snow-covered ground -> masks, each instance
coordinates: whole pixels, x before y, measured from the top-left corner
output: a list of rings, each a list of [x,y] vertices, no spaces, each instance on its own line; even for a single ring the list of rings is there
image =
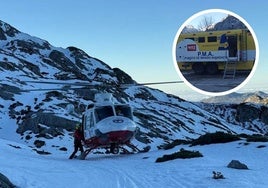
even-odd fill
[[[55,152],[51,155],[39,155],[27,146],[10,141],[1,139],[0,144],[1,151],[0,158],[0,172],[4,174],[17,186],[21,188],[34,188],[55,187],[59,188],[74,187],[84,188],[82,187],[108,188],[112,187],[143,188],[174,187],[187,188],[196,187],[200,188],[215,187],[220,187],[245,188],[252,187],[256,188],[268,186],[267,178],[268,170],[267,155],[268,147],[257,148],[257,146],[263,145],[267,146],[267,143],[251,143],[246,146],[245,141],[240,141],[224,144],[217,144],[191,147],[184,145],[179,146],[170,150],[161,150],[129,155],[117,155],[91,154],[84,160],[69,160],[68,157],[72,148],[68,148],[70,152]],[[164,154],[170,154],[182,148],[186,149],[199,151],[205,156],[200,158],[184,159],[178,159],[161,163],[155,163],[156,159]],[[240,161],[248,166],[250,170],[239,170],[227,168],[227,164],[234,159]],[[212,171],[220,171],[226,178],[217,180],[212,178]],[[21,148],[19,149],[14,147],[16,146]]]

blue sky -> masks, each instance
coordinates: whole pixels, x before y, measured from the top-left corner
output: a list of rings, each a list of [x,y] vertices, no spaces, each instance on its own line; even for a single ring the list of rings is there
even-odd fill
[[[260,89],[268,82],[265,76],[268,70],[267,59],[268,40],[267,29],[267,20],[268,12],[263,9],[268,3],[249,0],[247,2],[240,0],[229,2],[222,0],[204,0],[200,1],[192,0],[173,1],[159,0],[160,1],[148,0],[144,1],[138,0],[133,1],[129,0],[113,0],[109,1],[103,0],[38,0],[23,0],[21,1],[13,0],[1,2],[0,20],[7,22],[21,31],[48,41],[54,46],[61,47],[75,46],[84,50],[90,55],[102,60],[112,67],[118,67],[125,71],[134,79],[139,82],[180,80],[174,68],[172,57],[172,47],[173,41],[178,29],[189,17],[198,12],[208,9],[225,9],[234,12],[246,20],[254,30],[259,41],[260,53],[259,63],[255,74],[251,80],[245,87],[255,87],[260,84]],[[180,96],[184,91],[188,94],[197,94],[184,84],[177,85],[159,86],[159,88],[169,92],[174,93]]]

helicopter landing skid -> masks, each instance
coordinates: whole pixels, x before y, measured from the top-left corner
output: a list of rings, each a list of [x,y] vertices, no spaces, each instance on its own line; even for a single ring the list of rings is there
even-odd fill
[[[96,148],[88,148],[90,149],[86,149],[81,155],[80,158],[81,160],[85,160],[86,156],[94,149]]]
[[[122,153],[121,151],[120,154],[131,154],[147,152],[151,149],[150,146],[148,146],[142,149],[140,149],[131,143],[126,143],[125,145],[132,149],[132,151],[130,151],[123,147],[118,145],[116,145],[112,144],[107,153],[117,154],[119,153],[119,149],[121,149]],[[89,148],[84,151],[81,155],[80,158],[81,160],[85,160],[85,159],[89,153],[93,150],[97,148],[97,147],[93,148]]]
[[[149,146],[147,146],[142,149],[140,149],[131,143],[126,143],[126,147],[127,146],[133,150],[131,152],[126,149],[127,148],[121,147],[120,148],[122,149],[122,153],[125,154],[129,154],[142,153],[147,152],[152,148]]]

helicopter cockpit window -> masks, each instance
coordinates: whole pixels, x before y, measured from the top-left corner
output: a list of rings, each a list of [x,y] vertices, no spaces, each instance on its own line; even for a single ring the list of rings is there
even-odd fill
[[[122,116],[127,117],[131,119],[133,118],[132,116],[132,112],[130,107],[126,105],[117,105],[119,106],[115,106],[116,115],[118,116]]]
[[[96,121],[97,122],[101,120],[114,115],[112,106],[101,106],[103,107],[99,107],[95,109]]]

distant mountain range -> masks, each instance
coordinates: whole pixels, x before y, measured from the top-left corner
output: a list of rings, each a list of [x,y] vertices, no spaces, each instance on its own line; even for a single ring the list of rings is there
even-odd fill
[[[193,33],[203,31],[216,31],[221,30],[238,29],[246,29],[246,27],[240,20],[233,16],[229,15],[221,21],[217,23],[215,23],[209,26],[203,30],[199,30],[199,28],[195,28],[194,26],[190,25],[186,26],[182,31],[182,33]]]
[[[204,99],[200,102],[209,103],[228,104],[238,104],[246,102],[250,103],[254,103],[266,105],[268,104],[268,94],[261,91],[256,91],[258,92],[248,93],[232,93],[228,95],[222,96],[211,97],[206,99]]]
[[[181,33],[194,33],[200,31],[198,29],[191,25],[187,25],[182,31]]]
[[[188,139],[195,138],[207,132],[223,131],[233,133],[264,133],[266,124],[261,121],[257,121],[259,129],[245,129],[245,126],[236,120],[236,124],[220,113],[216,113],[209,108],[210,104],[203,105],[186,101],[176,96],[167,94],[159,90],[150,88],[145,86],[140,86],[130,85],[136,82],[129,75],[118,68],[111,68],[110,66],[98,59],[90,56],[81,49],[74,47],[62,48],[53,46],[47,41],[19,31],[7,23],[0,21],[0,96],[1,100],[0,109],[0,138],[22,142],[36,149],[40,149],[36,140],[47,142],[40,148],[44,151],[46,147],[55,147],[51,139],[67,140],[67,142],[72,142],[70,135],[77,122],[81,121],[81,116],[87,105],[94,102],[94,94],[102,92],[107,92],[112,93],[117,102],[128,102],[133,108],[135,122],[139,125],[140,129],[134,141],[139,148],[145,145],[151,145],[152,148],[156,148],[163,144],[176,139]],[[81,86],[71,87],[63,83],[78,82],[91,83],[94,87]],[[60,81],[59,85],[51,84],[32,83],[28,81]],[[124,88],[117,87],[121,84],[130,84],[128,87]],[[71,103],[75,108],[72,112],[68,107]],[[233,113],[233,108],[224,114]],[[66,146],[66,142],[62,142],[62,146]],[[225,101],[231,101],[226,98]]]

